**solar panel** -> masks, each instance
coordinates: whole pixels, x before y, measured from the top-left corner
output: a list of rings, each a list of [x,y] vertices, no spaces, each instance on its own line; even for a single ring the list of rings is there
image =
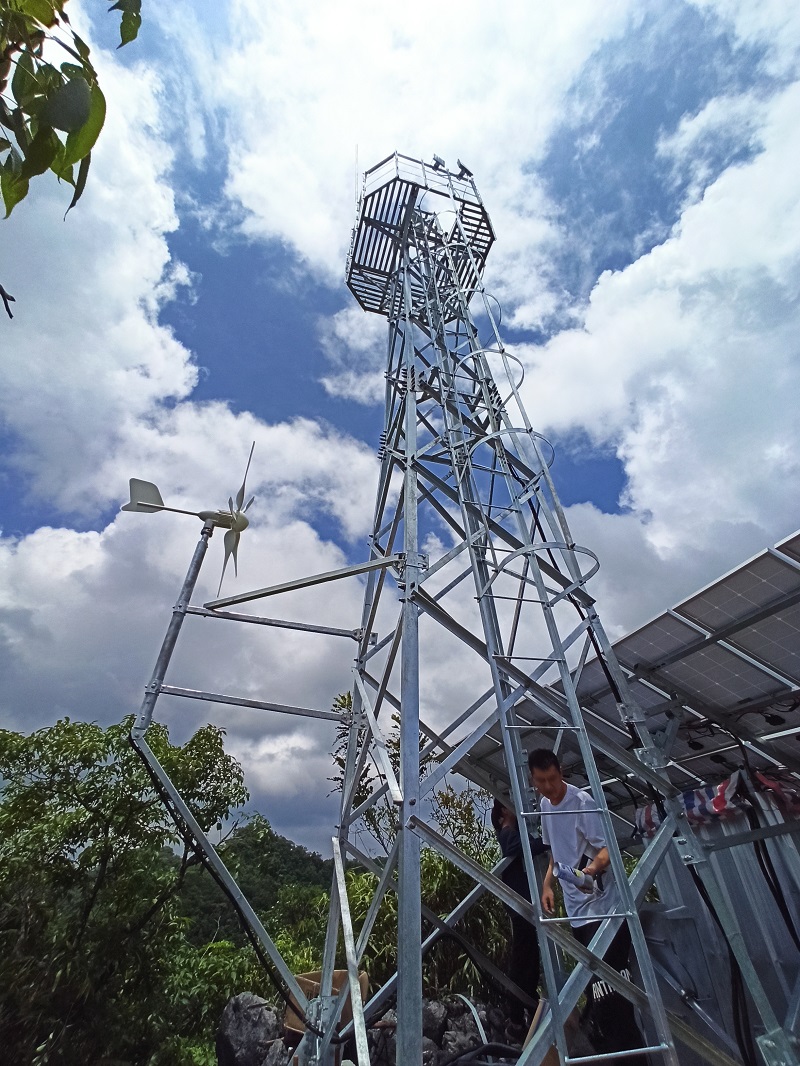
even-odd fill
[[[684,647],[697,639],[697,632],[690,626],[673,617],[665,614],[650,623],[632,635],[617,642],[614,646],[618,657],[633,669],[640,663],[654,665],[675,651]]]
[[[789,567],[774,556],[763,555],[682,604],[677,611],[708,629],[714,630],[733,622],[740,620],[792,592],[800,593],[800,572]]]
[[[800,563],[800,533],[795,533],[789,538],[776,546],[776,550]]]
[[[800,643],[797,638],[800,631],[800,603],[763,620],[760,624],[741,631],[732,642],[744,651],[770,664],[784,676],[800,685]]]
[[[644,713],[650,730],[658,737],[677,716],[680,722],[670,752],[670,778],[682,790],[721,780],[746,761],[754,771],[786,767],[800,775],[800,531],[771,549],[765,550],[613,645],[629,681],[632,695]],[[636,746],[620,716],[617,700],[598,659],[586,663],[576,690],[587,723],[595,733],[600,746],[595,748],[599,772],[606,780],[609,805],[625,822],[631,821],[635,803],[646,801],[646,793],[601,749],[603,736],[628,749]],[[507,786],[508,779],[498,729],[492,730],[457,768],[469,776]],[[523,749],[553,745],[552,719],[527,700],[515,708],[531,728],[520,733]],[[568,779],[580,786],[585,784],[579,747],[573,732],[563,733],[559,749]]]

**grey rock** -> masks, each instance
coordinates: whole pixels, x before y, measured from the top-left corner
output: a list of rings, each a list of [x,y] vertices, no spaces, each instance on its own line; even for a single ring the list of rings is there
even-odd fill
[[[477,1040],[479,1037],[478,1029],[472,1013],[467,1011],[461,1015],[450,1020],[449,1029],[459,1034],[474,1036]]]
[[[567,1019],[564,1029],[569,1056],[575,1057],[588,1056],[595,1053],[595,1049],[580,1023],[580,1017],[577,1010],[573,1010]]]
[[[458,1029],[453,1028],[449,1029],[444,1033],[441,1046],[445,1058],[459,1054],[463,1054],[478,1047],[482,1043],[473,1021],[471,1032],[466,1026],[462,1026]],[[455,1019],[459,1023],[462,1019]]]
[[[272,1042],[280,1035],[281,1027],[276,1014],[263,999],[251,993],[244,992],[231,998],[225,1007],[216,1037],[216,1050],[218,1066],[262,1066]]]
[[[396,1038],[393,1030],[378,1028],[368,1029],[368,1049],[372,1066],[396,1066]]]
[[[422,1041],[422,1066],[437,1066],[439,1055],[439,1049],[437,1043],[428,1037],[423,1036]]]
[[[397,1066],[397,1048],[395,1030],[389,1027],[376,1027],[368,1031],[368,1044],[372,1066]],[[437,1043],[428,1037],[422,1036],[422,1066],[436,1066],[439,1056],[439,1047]]]
[[[396,1013],[393,1009],[385,1013],[377,1024],[368,1030],[368,1044],[372,1066],[396,1066]]]
[[[261,1066],[288,1066],[290,1059],[291,1053],[284,1043],[282,1039],[273,1042]]]
[[[507,1020],[503,1013],[500,1009],[493,1007],[486,1012],[486,1018],[487,1034],[493,1042],[503,1042]]]
[[[469,1012],[469,1009],[465,1002],[459,998],[455,997],[451,998],[444,998],[442,1001],[447,1011],[448,1022],[460,1017]],[[448,1028],[451,1026],[448,1023]]]
[[[440,1045],[447,1023],[447,1010],[444,1004],[438,1001],[423,999],[422,1004],[422,1030],[423,1036]]]

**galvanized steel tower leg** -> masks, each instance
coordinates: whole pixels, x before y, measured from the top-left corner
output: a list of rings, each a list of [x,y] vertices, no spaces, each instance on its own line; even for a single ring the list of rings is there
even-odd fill
[[[418,550],[418,499],[416,469],[417,410],[414,385],[415,355],[409,284],[409,255],[407,245],[404,250],[403,279],[405,314],[403,345],[403,367],[406,373],[406,387],[404,420],[405,454],[403,510],[404,560],[402,606],[400,747],[400,782],[402,793],[399,862],[398,934],[398,1006],[397,1061],[415,1066],[422,1061],[422,992],[420,840],[408,826],[409,819],[418,813],[420,787],[419,730],[419,702],[420,698],[418,612],[414,600],[421,573],[421,560]]]

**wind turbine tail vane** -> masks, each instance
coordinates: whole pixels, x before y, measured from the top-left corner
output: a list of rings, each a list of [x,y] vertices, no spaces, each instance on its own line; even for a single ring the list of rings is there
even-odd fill
[[[130,488],[130,502],[124,505],[120,510],[149,513],[153,513],[166,508],[159,490],[155,484],[132,477],[129,482]]]

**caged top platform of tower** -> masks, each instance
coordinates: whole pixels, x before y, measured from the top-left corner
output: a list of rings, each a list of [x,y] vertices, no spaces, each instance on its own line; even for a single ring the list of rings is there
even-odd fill
[[[363,309],[395,318],[403,297],[396,283],[398,266],[415,207],[438,215],[440,224],[455,258],[452,269],[463,290],[474,292],[495,237],[490,220],[469,170],[460,162],[457,174],[449,172],[438,156],[430,165],[395,152],[366,172],[347,263],[347,285]],[[410,278],[412,307],[419,306],[423,297],[423,282],[412,274]],[[438,280],[445,288],[452,276],[449,269],[441,269]],[[453,241],[457,233],[462,241]]]

